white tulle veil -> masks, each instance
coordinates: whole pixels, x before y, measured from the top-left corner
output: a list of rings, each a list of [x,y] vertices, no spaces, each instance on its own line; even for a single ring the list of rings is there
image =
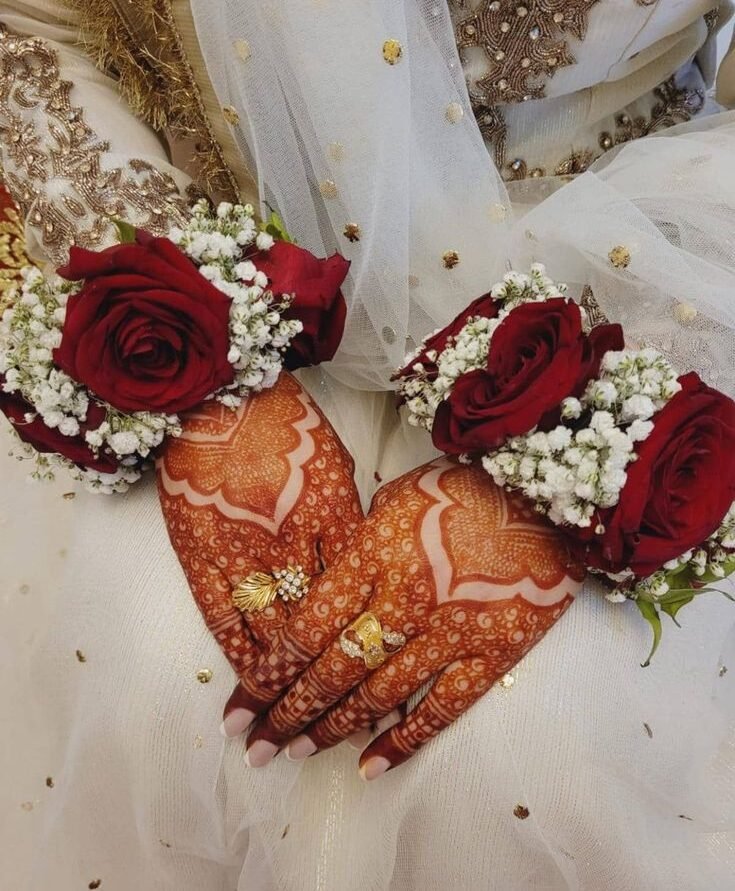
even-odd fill
[[[735,146],[735,119],[724,114],[627,145],[560,190],[558,180],[534,180],[514,184],[511,198],[484,144],[470,107],[446,2],[435,0],[288,0],[257,2],[195,0],[193,6],[200,38],[220,100],[238,111],[241,146],[256,167],[264,200],[281,213],[294,237],[317,253],[339,250],[353,261],[348,291],[350,314],[346,335],[330,373],[357,389],[388,388],[390,375],[414,340],[443,323],[492,284],[510,264],[520,268],[535,259],[546,262],[551,275],[579,290],[589,283],[608,317],[623,322],[631,338],[658,345],[682,363],[731,391],[734,383],[730,329],[735,325],[735,177],[722,177]],[[607,255],[618,244],[630,250],[629,268],[615,268]],[[388,40],[400,43],[401,57],[391,66],[382,55]],[[360,242],[350,243],[343,234],[348,223],[359,227]],[[455,250],[460,262],[452,269],[445,268],[443,256]]]

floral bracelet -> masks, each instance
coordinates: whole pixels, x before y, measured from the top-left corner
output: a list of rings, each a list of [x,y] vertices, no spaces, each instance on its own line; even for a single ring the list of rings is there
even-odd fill
[[[92,490],[105,493],[122,492],[139,478],[166,437],[181,434],[180,415],[210,397],[233,409],[249,394],[273,386],[284,366],[290,370],[332,359],[342,336],[347,308],[340,289],[350,265],[339,254],[322,261],[291,242],[277,216],[258,226],[252,206],[221,203],[213,213],[206,201],[199,201],[185,227],[172,229],[166,239],[118,222],[120,243],[98,252],[72,247],[68,264],[47,278],[35,267],[24,268],[20,287],[9,294],[0,322],[0,409],[9,419],[19,439],[19,456],[34,460],[33,479],[52,479],[54,467],[65,467]]]
[[[430,430],[435,447],[468,462],[477,458],[499,486],[521,493],[566,535],[571,551],[590,569],[612,582],[611,601],[634,600],[654,631],[653,655],[661,635],[661,611],[675,620],[679,609],[735,571],[735,402],[707,385],[694,373],[679,376],[663,355],[652,349],[626,349],[621,326],[613,324],[592,325],[585,310],[565,295],[566,287],[550,280],[543,265],[535,264],[528,275],[511,272],[447,326],[428,337],[395,376],[400,400],[407,410],[409,423]]]

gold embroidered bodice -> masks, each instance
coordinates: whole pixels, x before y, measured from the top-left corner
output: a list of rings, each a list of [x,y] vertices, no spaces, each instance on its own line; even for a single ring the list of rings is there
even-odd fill
[[[611,10],[610,0],[448,0],[453,20],[457,45],[465,71],[471,103],[480,129],[506,179],[521,179],[528,175],[569,175],[581,172],[606,150],[618,144],[688,120],[704,106],[703,82],[695,77],[681,83],[672,72],[654,88],[647,91],[635,108],[621,108],[601,122],[596,130],[583,133],[570,128],[570,149],[567,155],[558,154],[549,168],[547,152],[540,163],[533,164],[533,148],[513,156],[508,151],[513,106],[546,99],[557,74],[578,64],[578,56],[599,51],[599,46],[584,46],[593,18]],[[618,0],[619,15],[626,15],[625,4],[629,6],[626,22],[630,27],[627,34],[621,29],[621,51],[639,23],[630,20],[636,14],[641,25],[650,17],[658,0]],[[717,23],[718,11],[715,7],[706,16],[708,29],[713,30]],[[579,85],[583,89],[593,87],[582,78]],[[612,33],[608,37],[614,46],[617,37]],[[557,99],[564,94],[563,90],[554,94]]]

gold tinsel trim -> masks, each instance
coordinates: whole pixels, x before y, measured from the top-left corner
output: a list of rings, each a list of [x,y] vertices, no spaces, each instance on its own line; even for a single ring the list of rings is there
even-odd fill
[[[167,130],[175,138],[194,140],[196,144],[194,160],[200,168],[203,184],[208,191],[236,199],[238,192],[237,182],[224,160],[222,150],[213,133],[204,108],[197,83],[182,45],[169,0],[137,0],[133,7],[136,23],[141,22],[143,33],[139,34],[112,0],[65,0],[66,4],[78,13],[81,43],[100,69],[117,78],[121,94],[134,112],[158,131]]]

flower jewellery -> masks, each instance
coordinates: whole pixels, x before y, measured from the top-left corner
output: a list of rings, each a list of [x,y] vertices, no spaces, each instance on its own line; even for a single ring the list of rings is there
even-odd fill
[[[498,485],[521,493],[566,534],[571,552],[589,568],[612,582],[611,601],[634,600],[655,633],[651,657],[661,638],[661,612],[675,620],[679,609],[735,571],[735,402],[703,383],[694,372],[680,376],[662,354],[653,349],[626,350],[621,326],[614,324],[591,326],[584,310],[565,295],[566,288],[549,278],[543,265],[535,264],[528,275],[510,272],[484,296],[475,301],[448,326],[427,337],[395,377],[400,401],[407,407],[409,423],[430,430],[435,447],[468,463],[476,457]]]
[[[283,368],[293,369],[332,359],[341,339],[347,309],[340,289],[350,264],[339,255],[321,261],[290,241],[276,215],[259,226],[252,206],[221,203],[213,213],[206,201],[199,201],[185,227],[172,229],[166,239],[118,222],[120,243],[98,252],[72,247],[68,264],[47,278],[35,267],[24,268],[19,288],[9,295],[0,323],[0,409],[9,419],[19,439],[19,456],[34,460],[33,479],[51,479],[55,468],[64,467],[98,493],[122,492],[139,479],[165,437],[181,435],[180,415],[210,397],[233,409],[249,394],[273,386]]]

